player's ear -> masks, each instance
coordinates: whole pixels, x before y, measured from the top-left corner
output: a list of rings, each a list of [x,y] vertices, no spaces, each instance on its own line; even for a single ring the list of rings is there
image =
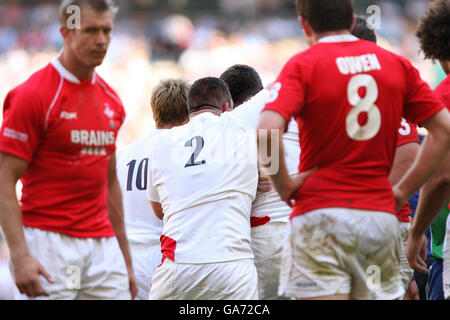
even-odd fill
[[[357,15],[353,14],[352,24],[351,25],[350,30],[353,30],[355,26],[356,22],[356,16]]]
[[[71,32],[67,26],[63,25],[60,28],[60,33],[64,40],[65,41],[67,41],[69,39],[70,35]]]
[[[305,34],[305,36],[310,37],[312,36],[312,31],[310,26],[307,20],[299,16],[298,19],[299,23],[301,26]]]
[[[227,112],[231,111],[233,107],[232,104],[230,106],[230,102],[224,102],[222,106],[222,112]]]

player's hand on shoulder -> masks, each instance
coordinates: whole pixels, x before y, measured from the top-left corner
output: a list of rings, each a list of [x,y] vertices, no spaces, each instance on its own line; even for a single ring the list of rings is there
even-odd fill
[[[49,296],[48,292],[44,290],[39,279],[39,275],[42,275],[48,282],[53,283],[52,279],[41,264],[40,262],[30,255],[26,255],[12,261],[14,273],[15,282],[21,294],[25,294],[29,297]]]

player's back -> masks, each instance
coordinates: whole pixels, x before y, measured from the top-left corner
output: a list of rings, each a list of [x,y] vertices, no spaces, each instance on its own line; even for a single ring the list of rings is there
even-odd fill
[[[207,263],[228,261],[253,257],[250,246],[250,214],[251,204],[255,197],[257,181],[256,137],[244,129],[237,118],[239,113],[234,111],[217,116],[207,112],[196,116],[186,125],[166,131],[158,137],[153,150],[150,167],[151,185],[150,197],[154,198],[155,191],[164,211],[163,235],[164,233],[163,254],[167,257],[174,254],[174,261],[180,263]],[[172,251],[169,255],[166,250]]]
[[[319,166],[318,171],[308,178],[297,195],[294,215],[325,207],[343,207],[394,212],[395,203],[388,178],[395,150],[397,130],[401,121],[402,114],[412,122],[419,123],[431,115],[419,111],[424,103],[434,103],[434,98],[430,93],[429,87],[421,80],[417,72],[408,61],[372,43],[349,35],[327,37],[316,45],[292,58],[282,72],[279,78],[280,95],[275,102],[266,106],[265,110],[277,110],[287,118],[292,115],[301,122],[300,142],[302,146],[300,172]]]
[[[118,152],[117,157],[117,175],[122,190],[125,222],[128,239],[134,242],[143,243],[148,243],[151,241],[159,241],[162,230],[162,222],[154,214],[147,197],[146,193],[148,186],[147,175],[150,157],[148,147],[159,133],[159,130],[154,130],[145,136],[135,141]]]

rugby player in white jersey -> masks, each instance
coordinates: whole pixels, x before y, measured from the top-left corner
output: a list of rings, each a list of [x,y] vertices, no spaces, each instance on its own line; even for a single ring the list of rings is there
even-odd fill
[[[157,266],[161,263],[160,239],[162,231],[162,221],[156,218],[147,199],[146,191],[148,187],[147,174],[149,163],[149,152],[147,147],[162,130],[185,124],[188,120],[187,97],[189,86],[185,81],[178,79],[162,80],[152,91],[151,100],[151,106],[156,128],[143,137],[123,149],[118,153],[117,162],[117,172],[123,196],[126,229],[133,261],[133,266],[138,288],[137,300],[147,300],[149,296],[152,275]]]
[[[255,129],[259,115],[269,97],[269,92],[264,90],[239,108],[228,113],[233,107],[233,102],[226,84],[218,78],[204,78],[195,82],[189,91],[188,100],[190,119],[188,124],[162,132],[153,143],[149,165],[149,195],[155,214],[163,220],[163,234],[161,238],[163,264],[155,270],[149,299],[156,300],[180,299],[193,300],[247,300],[258,299],[257,275],[250,243],[250,218],[251,204],[255,198],[258,180]],[[254,130],[246,130],[250,124]]]
[[[287,298],[278,295],[278,287],[284,237],[286,233],[286,226],[292,209],[281,199],[275,189],[271,188],[269,178],[260,174],[259,182],[255,200],[252,205],[251,216],[251,245],[258,274],[258,291],[260,300],[273,300]],[[236,108],[260,91],[263,87],[260,77],[252,67],[244,65],[234,65],[226,70],[220,77],[228,85]],[[282,136],[285,147],[285,158],[289,173],[295,176],[298,172],[298,165],[300,153],[298,126],[294,120],[290,122],[287,132]]]

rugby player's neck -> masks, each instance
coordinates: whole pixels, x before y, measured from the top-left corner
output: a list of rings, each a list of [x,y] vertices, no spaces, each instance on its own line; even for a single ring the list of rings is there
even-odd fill
[[[96,67],[87,67],[82,64],[72,55],[68,54],[66,50],[63,50],[61,54],[58,59],[63,66],[80,80],[91,79],[93,75],[95,68]]]
[[[313,37],[316,43],[321,39],[327,37],[327,36],[342,35],[351,34],[349,30],[336,30],[338,31],[333,31],[318,33],[313,33]]]
[[[189,122],[188,121],[188,120],[182,122],[173,124],[164,124],[156,125],[156,129],[158,130],[171,129],[175,127],[181,126]]]
[[[219,110],[214,108],[206,108],[204,109],[190,113],[190,115],[189,115],[191,119],[201,114],[205,113],[209,113],[213,114],[217,116],[219,116],[223,113]]]

